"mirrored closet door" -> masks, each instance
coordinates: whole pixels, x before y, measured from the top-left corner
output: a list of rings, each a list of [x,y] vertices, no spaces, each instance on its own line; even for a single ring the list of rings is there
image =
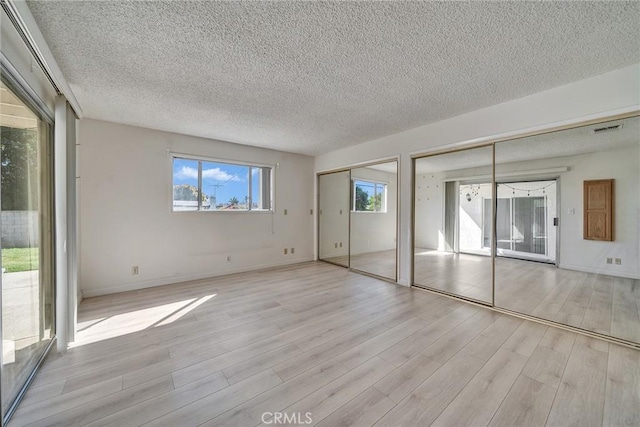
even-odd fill
[[[318,180],[319,232],[319,259],[349,268],[349,248],[350,172],[345,171],[319,175]]]
[[[492,304],[492,239],[493,221],[492,164],[493,156],[492,145],[415,159],[414,264],[414,284],[484,303]]]
[[[396,281],[396,267],[397,195],[397,162],[390,162],[352,169],[351,178],[352,196],[350,237],[350,268]]]
[[[640,229],[640,118],[633,117],[513,140],[495,143],[496,179],[498,202],[496,230],[498,234],[495,279],[495,305],[502,308],[629,341],[640,342]]]
[[[545,320],[640,345],[640,158],[640,117],[635,116],[489,144],[484,146],[415,158],[414,243],[414,285],[494,306],[499,309]]]
[[[318,251],[320,260],[351,268],[356,271],[395,281],[397,280],[398,165],[396,160],[363,166],[343,171],[320,174],[318,178],[318,202],[319,210]]]

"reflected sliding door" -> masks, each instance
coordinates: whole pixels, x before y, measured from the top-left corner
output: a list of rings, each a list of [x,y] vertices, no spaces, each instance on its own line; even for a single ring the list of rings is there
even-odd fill
[[[1,163],[1,215],[2,233],[1,248],[2,270],[2,330],[1,405],[3,418],[16,399],[51,342],[54,335],[54,310],[52,190],[51,124],[44,120],[19,93],[13,86],[3,80],[0,89],[0,134],[2,158]]]
[[[414,168],[415,172],[414,251],[414,284],[487,304],[492,304],[492,267],[493,201],[492,168],[493,152],[491,146],[481,147],[415,159]]]

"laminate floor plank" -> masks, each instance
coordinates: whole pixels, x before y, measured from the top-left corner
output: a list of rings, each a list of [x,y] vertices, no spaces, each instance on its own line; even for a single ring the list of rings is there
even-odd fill
[[[374,358],[357,367],[301,400],[286,408],[285,412],[306,414],[309,411],[315,424],[327,417],[374,384],[393,370],[395,366],[375,356]]]
[[[640,351],[616,345],[609,345],[608,366],[603,425],[610,426],[640,426]]]
[[[261,423],[265,414],[281,411],[341,376],[350,371],[346,367],[334,360],[330,361],[311,369],[296,377],[279,385],[204,423],[204,425],[215,426],[233,426],[238,427],[255,426]]]
[[[604,352],[602,344],[594,339],[578,335],[561,381],[548,420],[549,426],[603,426],[603,415],[604,409],[608,353],[606,349],[608,344],[604,343]]]
[[[529,359],[523,370],[522,374],[532,379],[545,384],[557,390],[566,366],[567,361],[569,357],[568,355],[557,351],[547,347],[538,346]]]
[[[529,321],[524,321],[507,340],[503,345],[502,348],[525,356],[530,357],[537,347],[539,343],[545,334],[549,327],[541,324]]]
[[[408,361],[426,347],[444,335],[449,331],[465,320],[477,313],[479,309],[469,305],[461,305],[446,314],[442,314],[432,321],[425,327],[381,353],[379,356],[388,361],[396,366],[400,366]]]
[[[216,416],[223,413],[232,408],[282,383],[281,379],[270,369],[242,381],[213,393],[160,417],[159,417],[144,425],[153,426],[172,426],[185,425],[194,426],[199,425]]]
[[[444,411],[460,392],[482,367],[485,362],[465,353],[460,352],[435,372],[408,396],[399,403],[375,424],[376,427],[421,426],[429,426]]]
[[[81,426],[100,419],[116,412],[132,407],[152,398],[173,390],[173,382],[170,375],[166,375],[137,386],[114,393],[88,403],[41,420],[30,425],[30,427],[57,427]]]
[[[503,315],[486,328],[474,339],[461,350],[479,359],[486,361],[490,359],[495,353],[509,338],[514,332],[523,322],[522,320],[508,315]]]
[[[338,410],[315,425],[324,427],[371,426],[390,410],[396,404],[377,390],[371,387],[347,403]]]
[[[491,420],[493,416],[519,376],[527,360],[525,356],[505,350],[499,349],[495,354],[480,370],[459,394],[434,422],[431,426],[450,426],[454,425],[477,426],[486,426]]]
[[[75,408],[98,399],[118,392],[122,390],[122,376],[102,381],[98,381],[90,387],[54,397],[26,407],[19,407],[11,421],[12,425],[19,426],[27,425],[62,412]]]
[[[505,398],[497,412],[492,419],[489,425],[493,427],[511,427],[515,426],[524,427],[535,427],[545,425],[555,394],[555,390],[548,386],[525,376],[520,375]]]
[[[442,366],[442,365],[421,354],[418,354],[398,368],[393,371],[375,384],[375,388],[396,403],[400,402],[430,376]]]
[[[177,410],[180,408],[205,397],[229,386],[229,385],[221,371],[211,375],[205,376],[194,382],[147,400],[134,406],[119,411],[115,411],[104,417],[87,424],[89,426],[139,426],[151,421],[159,417]]]
[[[481,310],[479,313],[473,316],[430,345],[422,351],[422,354],[442,364],[446,363],[453,356],[481,333],[485,329],[493,323],[497,319],[501,317],[502,315],[493,311],[485,310]]]

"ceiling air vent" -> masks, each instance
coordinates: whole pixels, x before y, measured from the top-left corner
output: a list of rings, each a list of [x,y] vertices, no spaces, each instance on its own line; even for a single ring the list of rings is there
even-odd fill
[[[595,134],[604,133],[608,132],[622,129],[623,125],[621,124],[616,124],[618,125],[613,125],[601,127],[593,129],[593,133]]]

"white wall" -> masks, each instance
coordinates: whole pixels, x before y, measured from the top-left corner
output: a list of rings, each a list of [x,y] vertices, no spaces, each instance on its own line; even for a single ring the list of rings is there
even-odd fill
[[[620,112],[636,111],[640,110],[640,63],[625,68],[504,103],[379,139],[321,155],[315,158],[315,171],[323,171],[373,161],[394,156],[400,156],[400,232],[399,237],[400,267],[399,284],[410,285],[412,241],[411,231],[412,199],[412,173],[411,154],[430,151],[436,148],[489,140],[500,137],[506,137],[568,124],[578,123],[588,119],[603,118]]]
[[[417,214],[415,220],[415,247],[422,248],[444,250],[444,187],[442,174],[438,173],[421,173],[415,175],[415,208]],[[403,208],[406,204],[406,200],[401,200]]]
[[[640,278],[640,214],[640,150],[637,146],[632,148],[577,156],[567,159],[567,164],[571,169],[560,177],[560,267],[625,277]],[[587,180],[615,178],[614,233],[614,242],[583,240],[583,181]],[[606,257],[622,258],[622,265],[606,264]]]
[[[478,194],[472,194],[472,190],[463,185],[460,187],[461,195],[458,195],[459,229],[459,251],[472,253],[481,252],[488,252],[483,250],[484,242],[483,236],[484,210],[484,199],[492,199],[492,185],[490,184],[474,185]],[[471,200],[467,202],[466,194],[470,194]]]
[[[397,174],[390,173],[369,168],[357,168],[352,171],[352,180],[366,180],[387,183],[387,207],[386,212],[351,212],[351,254],[355,255],[395,249],[396,245],[397,185]]]
[[[313,216],[309,213],[313,206],[313,161],[311,157],[93,120],[82,119],[78,127],[78,142],[81,146],[79,163],[82,185],[80,189],[80,283],[85,297],[153,286],[284,264],[313,260]],[[243,162],[278,165],[275,171],[275,214],[254,212],[172,212],[172,163],[168,151]],[[284,247],[295,248],[295,254],[283,255]],[[139,266],[139,275],[132,276],[132,266]]]

